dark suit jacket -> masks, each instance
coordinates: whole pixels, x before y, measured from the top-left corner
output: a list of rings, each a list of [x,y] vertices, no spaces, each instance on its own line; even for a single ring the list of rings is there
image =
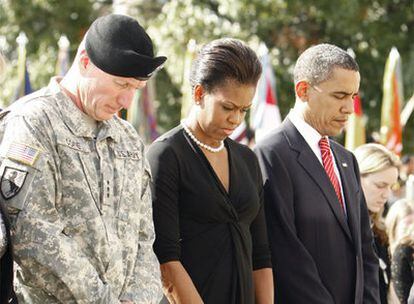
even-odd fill
[[[352,154],[334,141],[329,141],[340,173],[347,211],[347,217],[343,213],[333,187],[323,167],[309,146],[291,122],[287,118],[278,130],[274,131],[256,146],[255,150],[261,166],[265,185],[265,209],[272,255],[275,284],[275,303],[289,304],[312,303],[360,304],[379,303],[378,278],[378,260],[374,253],[372,236],[366,204],[360,184],[359,171],[356,160]]]

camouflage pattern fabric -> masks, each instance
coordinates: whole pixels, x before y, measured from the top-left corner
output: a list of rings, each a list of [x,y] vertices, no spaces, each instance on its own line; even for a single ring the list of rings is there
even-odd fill
[[[70,99],[60,91],[57,78],[52,78],[49,86],[14,103],[0,114],[0,154],[1,162],[0,173],[1,179],[0,198],[6,206],[11,216],[15,257],[19,267],[16,281],[18,296],[22,303],[118,303],[125,298],[140,304],[149,303],[158,303],[162,295],[158,262],[152,250],[154,235],[149,181],[150,177],[149,167],[143,155],[144,147],[136,131],[126,122],[116,117],[109,120],[97,123],[80,111]]]

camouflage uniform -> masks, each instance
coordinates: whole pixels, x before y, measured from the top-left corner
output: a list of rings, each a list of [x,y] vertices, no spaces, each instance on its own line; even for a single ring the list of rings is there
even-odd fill
[[[12,217],[16,260],[21,268],[17,274],[19,298],[25,303],[117,303],[123,299],[129,299],[137,303],[157,303],[161,296],[159,266],[152,249],[154,235],[149,184],[150,175],[147,163],[143,155],[143,144],[134,129],[126,122],[116,117],[107,121],[97,123],[80,111],[70,99],[59,90],[58,79],[53,78],[49,86],[18,101],[0,114],[0,138],[4,138],[0,146],[1,168],[1,196]]]

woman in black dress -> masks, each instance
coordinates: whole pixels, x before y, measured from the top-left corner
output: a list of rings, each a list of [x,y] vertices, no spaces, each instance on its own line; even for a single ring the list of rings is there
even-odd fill
[[[361,182],[370,216],[376,251],[379,261],[379,283],[381,304],[388,304],[388,294],[391,278],[391,274],[389,252],[389,242],[383,217],[384,206],[391,194],[391,188],[397,182],[400,163],[398,156],[397,156],[382,145],[370,143],[358,147],[354,152],[358,162],[361,176]]]
[[[152,144],[148,152],[153,178],[153,208],[156,237],[154,250],[160,262],[162,278],[165,293],[170,303],[244,304],[263,303],[273,303],[273,280],[263,207],[262,180],[257,160],[253,151],[227,138],[243,120],[251,104],[261,72],[261,65],[255,53],[241,41],[227,38],[213,41],[202,48],[193,64],[191,78],[193,108],[187,119],[179,126],[169,131]]]

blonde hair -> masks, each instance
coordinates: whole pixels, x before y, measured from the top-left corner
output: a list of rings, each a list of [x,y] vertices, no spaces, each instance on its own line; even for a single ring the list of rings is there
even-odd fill
[[[370,143],[359,146],[354,152],[356,158],[360,169],[361,179],[371,174],[376,173],[389,168],[396,168],[398,171],[401,164],[399,157],[382,145],[373,143]],[[379,239],[383,245],[387,245],[390,241],[388,238],[386,231],[386,227],[382,215],[383,209],[378,213],[369,212],[373,226],[372,228],[373,232]]]
[[[354,152],[355,156],[357,159],[360,171],[361,177],[369,174],[374,173],[393,167],[399,169],[401,162],[398,156],[392,152],[382,145],[373,143],[370,143],[359,146]]]
[[[396,245],[401,244],[412,246],[414,245],[414,226],[412,223],[411,225],[406,228],[408,229],[405,229],[398,242]]]
[[[391,256],[395,248],[401,240],[401,238],[405,236],[405,234],[401,235],[397,235],[397,230],[399,225],[403,219],[410,215],[414,214],[414,201],[406,199],[400,199],[393,204],[390,208],[387,215],[385,220],[386,230],[388,235],[390,247]]]

